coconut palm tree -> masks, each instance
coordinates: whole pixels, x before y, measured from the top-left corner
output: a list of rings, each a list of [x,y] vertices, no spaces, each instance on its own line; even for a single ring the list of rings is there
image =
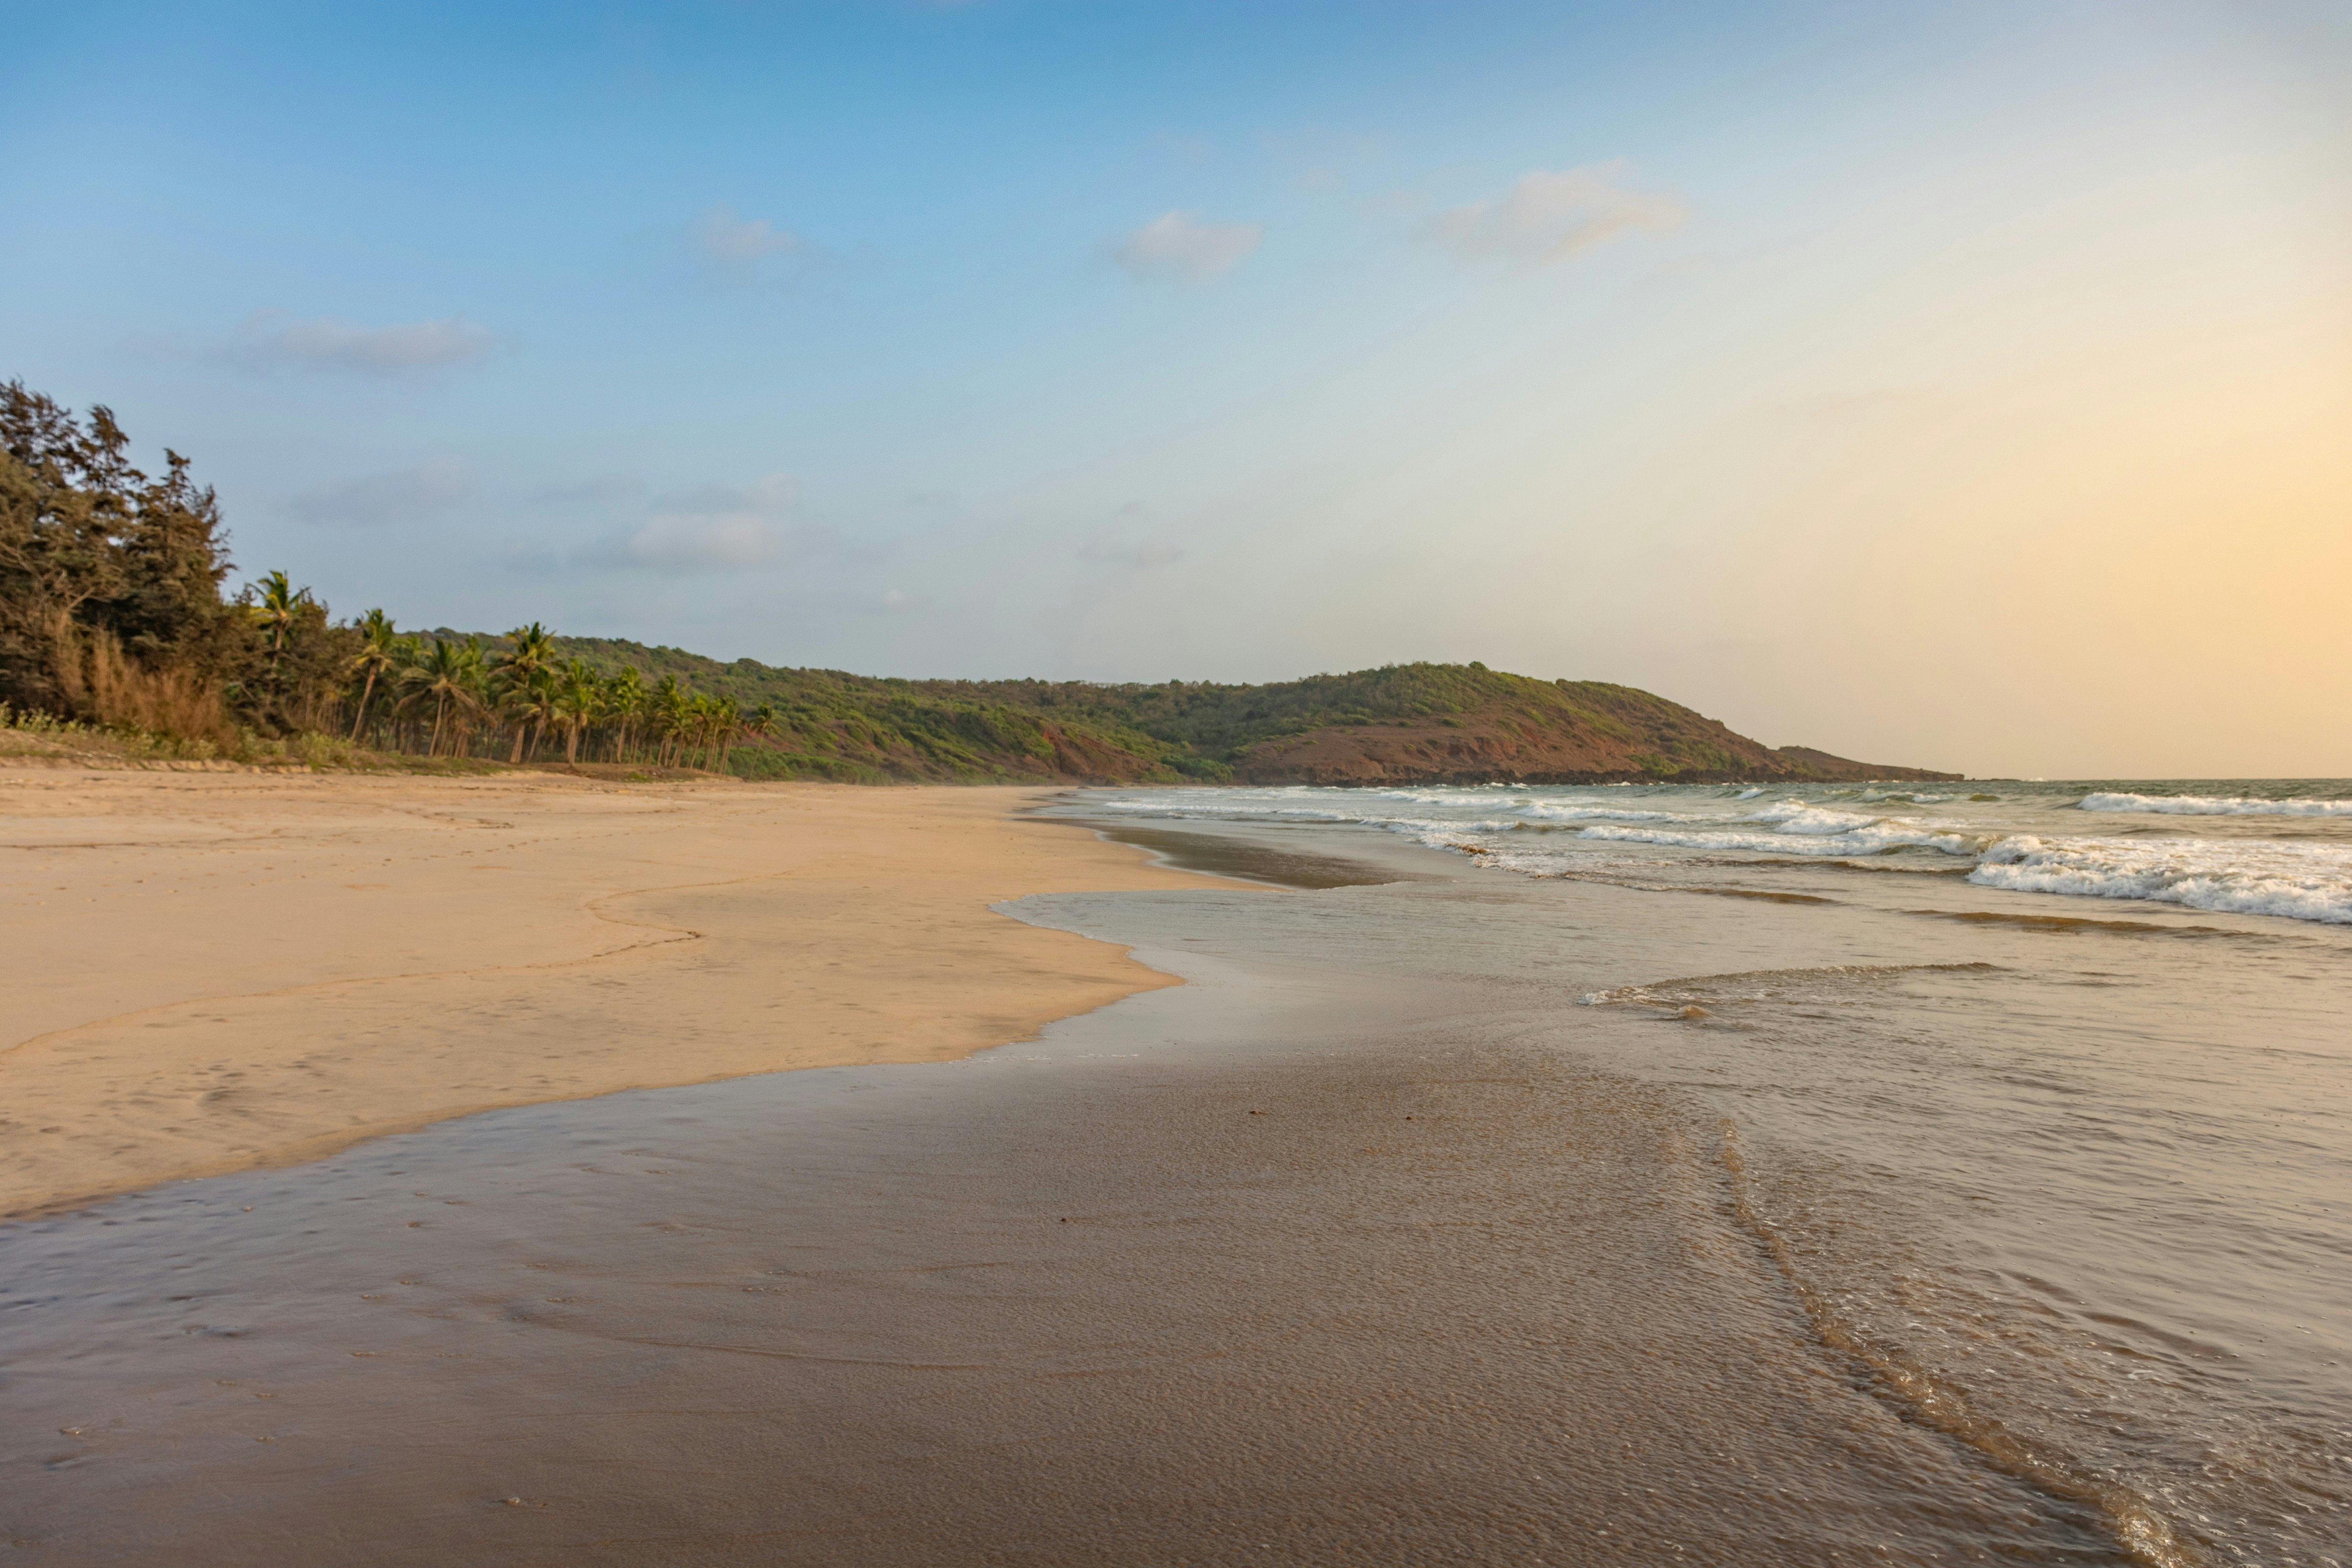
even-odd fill
[[[705,694],[688,692],[682,699],[679,718],[680,731],[679,765],[700,768],[707,764],[709,745],[713,723],[713,700]]]
[[[268,633],[270,638],[272,670],[276,669],[283,649],[284,640],[295,623],[309,592],[293,588],[287,574],[281,570],[266,574],[257,583],[258,599],[250,611],[258,627]]]
[[[366,612],[357,624],[362,638],[359,651],[348,661],[348,671],[354,676],[364,675],[364,685],[357,704],[352,741],[356,745],[364,726],[369,701],[379,678],[400,664],[400,640],[391,618],[379,607]]]
[[[439,756],[445,729],[453,712],[462,721],[478,706],[483,670],[479,645],[436,637],[422,648],[418,661],[402,672],[402,682],[410,688],[409,701],[429,701],[436,715],[427,755]]]
[[[581,735],[593,725],[602,711],[603,687],[593,668],[583,660],[575,658],[555,677],[552,711],[555,721],[566,735],[566,763],[576,766]]]
[[[655,760],[657,765],[669,765],[682,744],[687,724],[687,699],[674,675],[664,675],[648,694],[646,719],[650,733],[658,739]]]
[[[518,764],[523,760],[528,736],[533,746],[550,721],[553,683],[545,678],[553,667],[553,635],[536,620],[507,634],[508,650],[495,662],[499,709],[512,715],[516,731],[509,763]]]
[[[509,648],[499,661],[500,668],[525,680],[533,673],[553,663],[553,634],[535,621],[508,633]]]
[[[616,721],[616,732],[614,739],[613,759],[617,762],[626,762],[631,729],[645,715],[647,694],[641,673],[635,666],[625,666],[606,682],[604,699],[606,711]]]
[[[705,753],[706,764],[715,757],[715,771],[724,773],[730,746],[742,723],[740,711],[732,699],[725,696],[714,696],[702,700],[708,703],[705,719],[707,740]]]

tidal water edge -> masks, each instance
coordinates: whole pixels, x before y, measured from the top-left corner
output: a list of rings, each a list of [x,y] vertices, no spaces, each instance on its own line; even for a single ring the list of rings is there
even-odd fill
[[[1129,791],[1066,805],[1162,854],[1294,890],[1054,896],[1010,912],[1120,942],[1192,982],[1051,1026],[1042,1040],[940,1067],[818,1070],[495,1113],[363,1147],[324,1165],[191,1183],[0,1232],[1,1532],[28,1563],[292,1563],[2344,1562],[2352,1433],[2352,1175],[2346,1094],[2352,933],[2329,924],[2153,901],[2064,900],[1952,876],[1932,846],[1833,857],[1652,843],[1645,860],[1514,870],[1502,838],[1475,857],[1365,820],[1200,819]]]

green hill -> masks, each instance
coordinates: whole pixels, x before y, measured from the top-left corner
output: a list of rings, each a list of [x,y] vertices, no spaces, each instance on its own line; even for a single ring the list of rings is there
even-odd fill
[[[1770,749],[1652,693],[1596,682],[1544,681],[1468,665],[1413,664],[1260,685],[908,680],[708,659],[678,649],[604,638],[552,638],[535,622],[501,638],[400,631],[380,607],[339,622],[318,596],[276,570],[232,595],[219,505],[175,452],[166,477],[152,480],[128,461],[129,437],[103,405],[81,416],[17,382],[0,384],[0,727],[94,725],[146,753],[242,756],[258,746],[424,756],[439,762],[720,767],[749,777],[888,780],[1171,781],[1348,784],[1948,778],[1955,775],[1858,763],[1807,748]]]
[[[913,680],[714,660],[677,649],[614,639],[562,637],[555,648],[609,672],[632,664],[652,679],[669,674],[694,689],[776,709],[776,733],[736,749],[730,769],[748,777],[807,777],[864,782],[907,780],[1253,783],[1259,784],[1726,782],[1955,778],[1958,774],[1860,763],[1806,748],[1770,749],[1683,706],[1633,688],[1593,682],[1547,681],[1471,666],[1413,664],[1260,685]]]

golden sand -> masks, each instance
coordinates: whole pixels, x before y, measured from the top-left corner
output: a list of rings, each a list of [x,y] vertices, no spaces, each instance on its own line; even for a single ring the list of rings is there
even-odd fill
[[[363,1139],[484,1109],[804,1067],[942,1060],[1027,1037],[1046,1022],[1173,981],[1113,946],[992,913],[992,902],[1039,892],[1232,886],[1159,867],[1076,827],[1017,816],[1042,790],[604,783],[530,773],[465,779],[17,770],[0,775],[0,1215],[29,1213],[170,1180],[317,1156]]]

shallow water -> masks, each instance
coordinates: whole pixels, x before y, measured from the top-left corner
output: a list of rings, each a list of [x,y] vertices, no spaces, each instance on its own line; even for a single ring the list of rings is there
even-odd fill
[[[2075,900],[1790,858],[1734,867],[1705,854],[1591,877],[1526,877],[1364,826],[1158,822],[1156,851],[1316,890],[1076,895],[1021,901],[1016,915],[1116,940],[1190,979],[957,1065],[797,1073],[472,1117],[305,1168],[194,1183],[0,1233],[0,1532],[45,1563],[1584,1563],[2341,1562],[2347,1524],[2346,980],[2352,934],[2324,923]]]
[[[1610,889],[1611,948],[1650,945],[1646,974],[1581,998],[1615,1026],[1578,1045],[1596,1065],[1688,1091],[1717,1110],[1740,1225],[1765,1243],[1821,1337],[1871,1366],[1887,1395],[2012,1473],[2101,1509],[2121,1542],[2147,1562],[2352,1563],[2352,935],[2336,923],[2344,871],[2288,889],[2255,886],[2284,857],[2352,868],[2352,786],[2325,782],[2295,785],[1967,786],[1997,801],[1907,803],[1908,816],[1856,826],[1874,791],[1589,790],[1129,792],[1090,797],[1085,809],[1165,820],[1203,800],[1219,828],[1290,837],[1327,846],[1381,831],[1470,852],[1494,893],[1528,912],[1508,946],[1551,924],[1538,910],[1544,888]],[[2131,857],[2210,869],[2126,899],[2115,884],[2058,898],[2004,879],[1999,846],[2032,837],[2057,853],[2088,854],[2068,815],[2124,824]],[[1721,924],[1736,908],[1777,928],[1753,964],[1685,961],[1695,923]],[[1620,835],[1627,820],[1667,824],[1650,843]],[[1583,932],[1559,956],[1580,968],[1597,945]],[[1785,853],[1783,837],[1839,846],[1838,853]],[[1430,924],[1432,942],[1495,942]],[[1588,812],[1619,813],[1591,837]]]

